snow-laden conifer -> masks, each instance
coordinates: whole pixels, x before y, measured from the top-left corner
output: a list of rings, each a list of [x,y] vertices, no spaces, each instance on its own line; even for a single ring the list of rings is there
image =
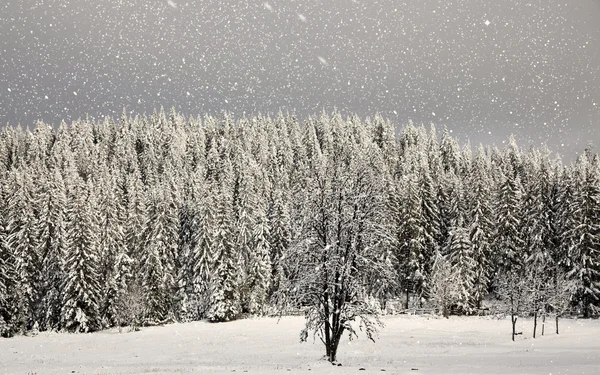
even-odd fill
[[[101,298],[99,244],[99,230],[96,214],[97,204],[91,180],[86,183],[75,170],[73,165],[68,172],[68,179],[65,183],[68,187],[67,222],[66,228],[67,240],[64,263],[64,279],[62,285],[62,291],[61,328],[71,332],[88,332],[97,330],[101,328],[100,306]]]

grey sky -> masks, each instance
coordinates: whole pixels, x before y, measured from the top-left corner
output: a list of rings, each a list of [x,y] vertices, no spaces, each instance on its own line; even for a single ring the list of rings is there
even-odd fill
[[[600,0],[505,0],[418,0],[410,1],[378,0],[231,1],[219,0],[4,0],[0,6],[0,123],[31,125],[38,119],[53,123],[85,116],[119,115],[123,108],[136,113],[151,112],[153,108],[174,106],[186,114],[232,112],[237,115],[293,110],[301,117],[333,108],[366,116],[378,112],[399,124],[408,121],[444,124],[464,140],[499,144],[513,132],[523,144],[547,142],[553,151],[569,154],[591,142],[600,145]]]

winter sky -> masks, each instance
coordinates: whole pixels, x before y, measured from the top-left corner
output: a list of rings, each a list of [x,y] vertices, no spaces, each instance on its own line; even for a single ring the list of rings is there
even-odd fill
[[[185,114],[232,112],[236,115],[293,111],[300,117],[335,108],[365,116],[380,113],[398,124],[407,122],[444,124],[463,140],[500,144],[513,132],[523,145],[547,142],[551,149],[568,155],[592,142],[600,146],[600,0],[410,0],[271,0],[267,1],[187,0],[3,0],[0,4],[0,124],[33,125],[38,118],[52,123],[86,116],[120,115],[123,108],[135,113],[149,113],[154,108],[174,106]]]

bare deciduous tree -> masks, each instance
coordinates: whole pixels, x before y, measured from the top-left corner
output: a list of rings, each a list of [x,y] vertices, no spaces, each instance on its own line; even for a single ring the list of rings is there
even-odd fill
[[[500,298],[505,304],[505,312],[510,315],[512,328],[512,341],[515,341],[516,329],[516,324],[519,316],[521,316],[528,311],[529,294],[527,288],[527,281],[515,270],[505,272],[498,278],[497,285],[497,292]]]
[[[385,284],[393,284],[395,280],[393,267],[385,246],[390,237],[387,227],[385,171],[375,145],[365,138],[352,139],[351,132],[334,129],[336,136],[340,137],[330,144],[329,154],[317,156],[308,181],[309,197],[305,205],[305,220],[300,237],[281,261],[289,276],[276,295],[280,311],[291,305],[300,304],[306,308],[306,326],[301,333],[301,340],[305,341],[311,332],[320,338],[325,346],[328,361],[335,362],[341,337],[346,331],[351,338],[357,336],[358,330],[364,331],[368,338],[373,340],[378,328],[383,325],[378,316],[379,311],[369,305],[365,299],[376,289]],[[334,126],[344,126],[337,122]]]

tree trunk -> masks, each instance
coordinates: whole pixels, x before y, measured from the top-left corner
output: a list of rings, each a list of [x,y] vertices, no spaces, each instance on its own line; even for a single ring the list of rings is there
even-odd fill
[[[515,313],[511,313],[512,329],[512,339],[513,343],[515,341],[516,325],[516,324],[518,317],[513,314]]]
[[[336,358],[336,353],[334,341],[333,343],[331,340],[327,346],[327,355],[329,362],[335,362]]]
[[[538,315],[537,311],[535,312],[534,313],[534,321],[533,336],[534,340],[536,338],[537,322],[537,315]]]
[[[544,336],[545,326],[545,322],[546,314],[544,313],[542,317],[542,326],[541,335]]]
[[[409,300],[410,294],[408,286],[407,285],[406,292],[406,298],[405,309],[408,310],[409,306]]]
[[[556,315],[556,320],[555,318],[556,324],[556,333],[558,336],[559,332],[559,317],[560,316]]]
[[[340,328],[338,333],[336,334],[332,334],[331,350],[330,351],[328,356],[331,363],[335,362],[337,358],[337,352],[342,335],[345,329],[341,328]]]

